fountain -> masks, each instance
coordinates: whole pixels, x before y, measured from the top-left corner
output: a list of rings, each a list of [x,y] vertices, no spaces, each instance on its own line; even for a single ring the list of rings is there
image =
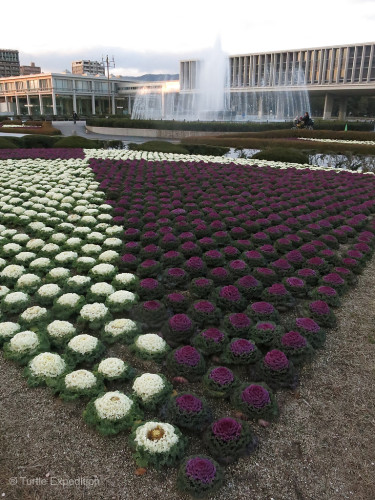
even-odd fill
[[[308,93],[304,86],[304,76],[302,72],[295,72],[293,81],[291,75],[284,73],[281,77],[282,84],[275,82],[276,89],[268,90],[271,72],[270,63],[266,63],[263,78],[259,85],[252,84],[248,89],[242,87],[235,91],[239,83],[230,80],[230,67],[228,55],[223,52],[219,37],[212,48],[202,52],[198,60],[194,62],[195,68],[191,76],[193,81],[186,84],[180,76],[180,86],[167,85],[172,82],[164,82],[159,88],[141,87],[137,93],[132,113],[132,119],[142,119],[190,121],[276,121],[292,120],[307,111],[311,114]],[[291,89],[292,85],[298,85],[299,89]]]

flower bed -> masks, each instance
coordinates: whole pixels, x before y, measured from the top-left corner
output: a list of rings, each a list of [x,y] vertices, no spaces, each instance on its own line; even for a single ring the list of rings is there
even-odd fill
[[[230,398],[231,405],[252,420],[277,418],[278,408],[272,389],[296,387],[299,367],[324,345],[326,330],[336,325],[333,310],[363,270],[374,250],[375,177],[331,170],[269,164],[259,168],[255,162],[231,161],[160,155],[92,150],[74,158],[35,159],[0,161],[0,307],[1,311],[0,342],[7,356],[27,366],[25,373],[31,385],[46,383],[64,399],[93,398],[85,414],[86,422],[105,435],[129,430],[134,421],[142,418],[142,409],[160,418],[159,411],[169,404],[164,423],[151,420],[134,441],[137,463],[172,466],[185,457],[185,434],[165,426],[173,423],[186,429],[189,421],[197,432],[210,423],[209,412],[200,397],[190,393],[188,387],[174,395],[172,385],[200,381],[210,407],[216,398]],[[223,465],[249,452],[255,444],[243,421],[222,418],[201,446],[202,454],[189,459],[182,469],[180,482],[189,492],[206,493],[222,479],[213,460],[202,456],[207,452]],[[136,367],[147,365],[149,372],[134,373],[131,360],[119,355],[117,342],[128,344],[120,348],[139,357]],[[103,392],[104,384],[128,383],[127,393]],[[254,383],[243,382],[241,365],[258,377]],[[167,434],[173,437],[176,448],[162,439]],[[116,353],[108,357],[108,345]]]

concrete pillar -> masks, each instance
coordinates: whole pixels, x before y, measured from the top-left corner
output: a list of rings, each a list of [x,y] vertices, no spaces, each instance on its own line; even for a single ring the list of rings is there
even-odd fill
[[[19,99],[17,95],[15,96],[16,106],[16,114],[19,115],[20,115],[20,110]]]
[[[39,93],[39,98],[40,114],[42,115],[44,114],[44,110],[43,105],[42,95],[40,94]]]
[[[95,94],[92,94],[92,114],[95,115]]]
[[[340,99],[339,104],[339,117],[338,115],[339,120],[344,120],[346,119],[347,103],[347,97],[344,97]]]
[[[263,96],[260,96],[258,100],[258,117],[261,118],[263,117]]]
[[[77,106],[76,97],[76,93],[74,89],[73,94],[73,111],[77,112]]]
[[[332,95],[327,93],[325,96],[324,110],[323,113],[323,119],[330,119],[332,115],[333,101],[333,97]]]
[[[28,115],[32,115],[32,110],[30,108],[30,99],[28,94],[26,94],[27,106],[26,104]]]
[[[53,115],[57,115],[56,97],[56,95],[54,91],[52,93],[52,111]]]

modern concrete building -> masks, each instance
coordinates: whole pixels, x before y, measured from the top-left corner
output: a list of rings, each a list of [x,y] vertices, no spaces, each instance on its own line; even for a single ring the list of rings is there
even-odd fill
[[[234,55],[229,57],[230,71],[229,82],[232,106],[243,101],[246,94],[261,94],[280,92],[294,92],[306,90],[311,98],[315,96],[324,97],[323,118],[327,119],[331,118],[334,103],[336,100],[339,108],[339,118],[345,118],[348,98],[352,96],[367,96],[375,99],[375,42],[361,44],[345,45],[248,54]],[[180,61],[180,93],[195,92],[197,85],[197,67],[200,63],[195,60]],[[259,99],[259,105],[265,104]]]
[[[36,66],[34,62],[31,62],[29,66],[25,65],[21,65],[20,68],[20,75],[24,75],[39,74],[41,73],[41,67]]]
[[[15,76],[20,75],[20,69],[19,54],[18,50],[0,49],[0,78],[4,77]]]
[[[81,75],[86,74],[97,75],[95,74],[101,75],[105,75],[105,69],[103,64],[97,61],[85,60],[77,61],[72,62],[72,73]]]
[[[125,114],[128,108],[124,108],[124,98],[119,97],[118,92],[119,82],[128,83],[126,79],[111,76],[109,79],[103,76],[75,75],[68,73],[41,73],[43,74],[3,78],[0,78],[0,115],[29,115],[38,116],[43,115],[63,117],[72,115],[73,111],[77,112],[79,116],[87,116],[105,114]]]

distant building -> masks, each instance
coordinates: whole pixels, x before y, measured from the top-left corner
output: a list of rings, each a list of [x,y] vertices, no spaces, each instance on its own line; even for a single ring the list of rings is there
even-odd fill
[[[0,77],[4,77],[19,76],[20,74],[19,51],[17,50],[4,49],[0,49]]]
[[[20,75],[24,75],[39,74],[41,73],[41,67],[37,67],[34,62],[31,62],[29,66],[25,65],[20,66]]]
[[[72,73],[81,75],[86,74],[97,75],[105,75],[105,70],[103,64],[97,61],[85,60],[76,61],[72,62]]]

